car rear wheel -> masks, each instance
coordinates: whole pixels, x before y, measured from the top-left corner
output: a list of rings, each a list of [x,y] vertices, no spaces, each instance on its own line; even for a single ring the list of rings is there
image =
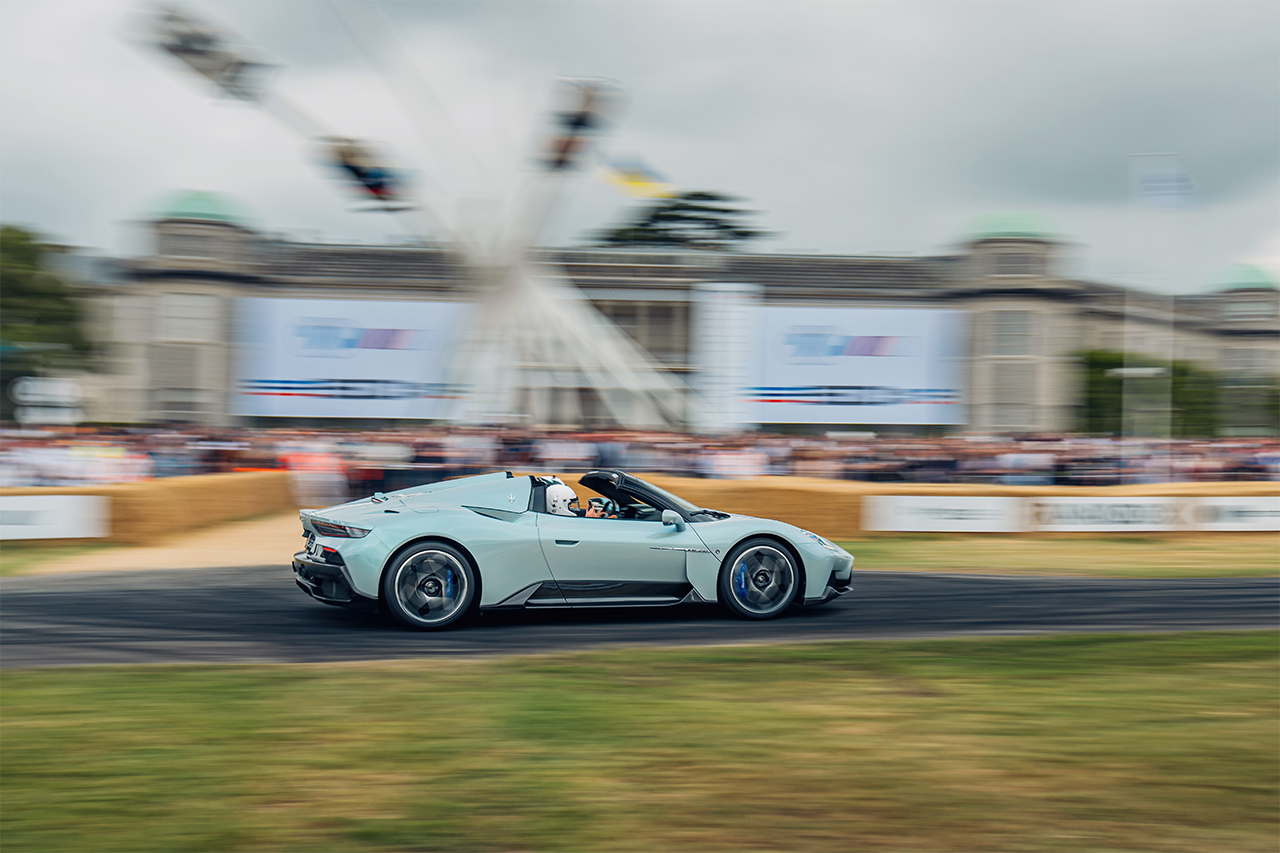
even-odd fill
[[[722,567],[719,582],[720,598],[738,615],[753,619],[766,619],[779,615],[793,602],[798,591],[800,574],[794,558],[778,543],[767,539],[753,539],[743,543],[732,551]]]
[[[399,621],[412,628],[424,630],[442,629],[455,623],[467,613],[474,599],[477,584],[474,570],[466,556],[445,543],[429,542],[411,546],[398,554],[383,577],[382,592],[388,608]]]

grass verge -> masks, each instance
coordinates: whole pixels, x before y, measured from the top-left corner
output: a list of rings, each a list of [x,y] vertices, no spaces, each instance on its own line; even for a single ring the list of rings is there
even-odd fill
[[[12,542],[0,544],[0,577],[31,573],[39,569],[42,564],[53,561],[82,555],[120,546],[102,543],[67,544],[67,540],[58,540],[53,542]]]
[[[1257,534],[1167,538],[1153,537],[1043,538],[967,536],[951,536],[943,534],[919,534],[840,542],[854,556],[856,570],[928,571],[974,573],[1146,578],[1280,576],[1280,535]]]
[[[0,576],[66,571],[129,571],[146,568],[201,568],[227,561],[251,565],[285,561],[293,551],[300,531],[295,510],[252,515],[202,528],[168,534],[147,545],[135,545],[99,540],[72,540],[7,542],[0,546]],[[283,524],[288,526],[288,535],[282,535]]]
[[[691,650],[636,650],[465,661],[424,661],[331,666],[147,667],[12,671],[2,673],[2,822],[5,851],[386,850],[683,850],[1274,851],[1277,834],[1278,755],[1277,636],[1259,632],[959,640]]]
[[[940,534],[912,534],[843,542],[839,543],[856,556],[856,570],[931,571],[969,573],[1111,577],[1239,577],[1280,575],[1280,535],[1226,533],[1201,537],[1048,538],[963,536]],[[39,573],[49,563],[107,549],[130,550],[123,546],[100,543],[70,544],[64,541],[56,543],[6,543],[0,546],[0,576]],[[158,548],[193,543],[199,536],[210,536],[212,531],[202,531],[162,543]],[[280,553],[287,554],[295,543],[292,535],[281,542]],[[276,516],[258,516],[244,521],[262,521]],[[179,559],[165,567],[181,568]],[[202,559],[209,549],[200,545]]]

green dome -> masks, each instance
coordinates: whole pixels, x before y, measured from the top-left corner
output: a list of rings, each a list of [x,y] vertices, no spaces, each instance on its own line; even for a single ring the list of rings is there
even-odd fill
[[[1256,266],[1245,264],[1236,264],[1223,271],[1214,281],[1212,285],[1212,290],[1225,291],[1248,289],[1267,289],[1276,290],[1277,286],[1273,278],[1263,270]]]
[[[158,209],[155,218],[159,220],[196,220],[239,225],[243,224],[246,218],[229,198],[223,194],[201,191],[181,191],[170,197],[165,204]]]
[[[1021,211],[1005,211],[990,214],[980,219],[968,236],[968,242],[999,239],[1025,239],[1045,241],[1056,241],[1058,236],[1041,219],[1033,214]]]

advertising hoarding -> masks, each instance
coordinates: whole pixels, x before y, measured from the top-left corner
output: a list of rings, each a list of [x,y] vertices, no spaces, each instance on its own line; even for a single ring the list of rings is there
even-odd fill
[[[863,529],[870,531],[915,532],[977,532],[992,533],[1025,531],[1115,533],[1149,531],[1280,531],[1280,497],[1268,496],[1209,497],[1026,497],[894,495],[868,495],[864,500]]]
[[[0,540],[66,539],[77,538],[101,538],[109,535],[109,505],[107,497],[79,495],[21,495],[0,497]]]
[[[231,409],[238,416],[427,419],[442,417],[455,392],[449,385],[451,364],[471,305],[445,302],[237,298],[237,373]]]
[[[960,424],[966,421],[964,406],[966,315],[963,311],[934,309],[796,307],[769,305],[756,308],[746,403],[746,420],[753,423],[876,424]]]
[[[1189,509],[1191,504],[1186,499],[1167,497],[1044,497],[1029,499],[1031,503],[1030,514],[1033,528],[1040,531],[1067,532],[1170,531],[1190,527]]]
[[[1196,500],[1192,510],[1194,526],[1200,530],[1246,531],[1280,531],[1280,497],[1264,496],[1220,497],[1203,497]]]
[[[891,495],[871,495],[864,499],[863,529],[875,531],[917,532],[1018,532],[1024,529],[1022,499],[1014,497]]]

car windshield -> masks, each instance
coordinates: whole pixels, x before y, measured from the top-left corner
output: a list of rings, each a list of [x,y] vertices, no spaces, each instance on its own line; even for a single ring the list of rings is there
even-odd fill
[[[639,478],[631,477],[640,483],[657,497],[687,515],[693,514],[700,511],[699,507],[682,498]]]

